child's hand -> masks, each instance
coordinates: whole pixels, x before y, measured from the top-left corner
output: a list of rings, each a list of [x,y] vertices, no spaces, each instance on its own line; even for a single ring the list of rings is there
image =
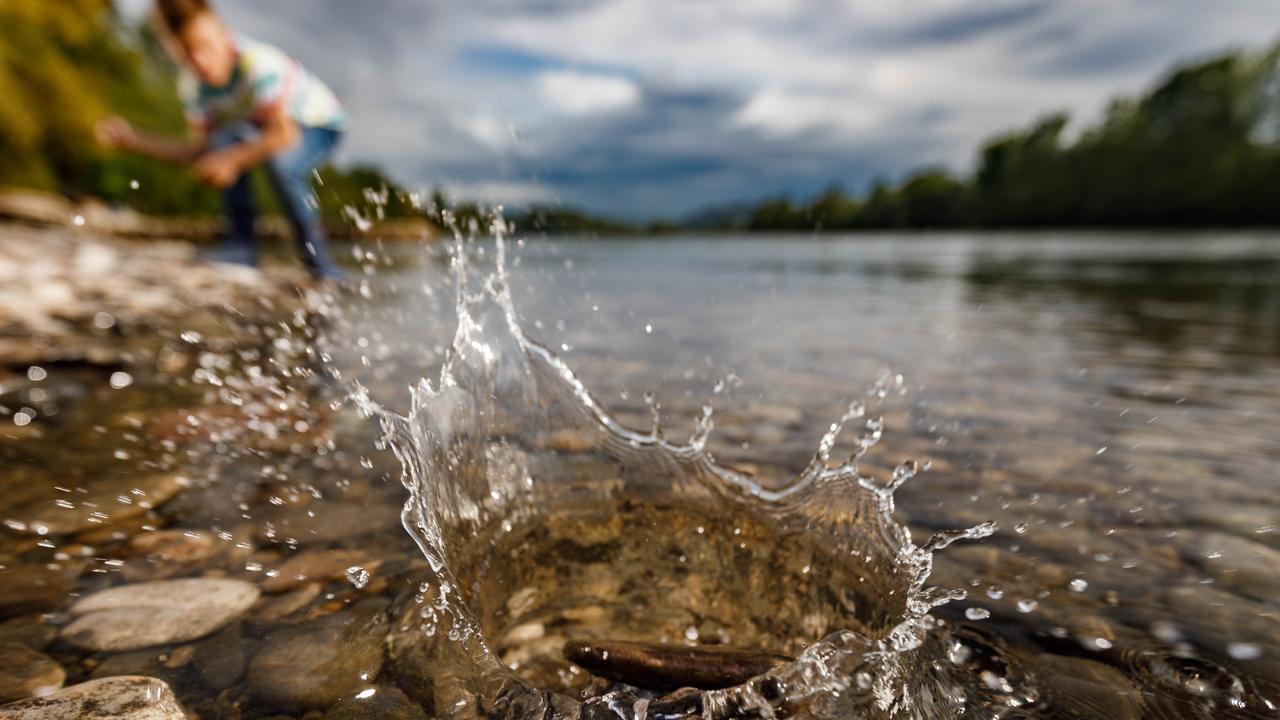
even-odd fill
[[[118,116],[111,116],[98,122],[95,127],[95,133],[100,143],[109,148],[116,149],[129,149],[137,145],[137,134],[129,122]]]
[[[206,154],[197,160],[193,167],[196,174],[201,180],[218,189],[226,189],[235,183],[244,171],[237,158],[230,151],[216,151]]]

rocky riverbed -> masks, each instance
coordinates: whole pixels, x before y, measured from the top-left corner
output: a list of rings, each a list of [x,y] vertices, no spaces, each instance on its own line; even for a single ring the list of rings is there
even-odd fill
[[[546,293],[521,292],[531,332],[554,341],[593,390],[630,427],[647,427],[651,417],[641,390],[655,387],[673,426],[698,415],[707,396],[722,404],[711,444],[719,461],[771,482],[803,468],[848,394],[832,392],[875,377],[883,346],[915,359],[913,396],[884,410],[885,439],[862,467],[883,478],[905,457],[929,460],[932,470],[899,492],[898,513],[922,542],[931,532],[995,519],[999,532],[984,543],[952,547],[937,560],[934,582],[968,590],[968,598],[936,613],[960,639],[953,656],[1021,718],[1267,718],[1280,702],[1280,550],[1271,423],[1280,413],[1275,358],[1232,333],[1253,315],[1225,301],[1187,314],[1178,345],[1140,335],[1127,318],[1058,294],[1032,319],[1022,290],[970,289],[962,311],[925,323],[948,284],[916,271],[892,296],[911,312],[874,302],[886,270],[855,277],[835,316],[857,324],[848,345],[814,308],[838,291],[825,284],[788,306],[799,270],[756,294],[770,303],[745,314],[768,321],[802,306],[805,323],[787,317],[768,338],[735,332],[735,345],[715,345],[714,329],[747,322],[738,304],[716,316],[684,315],[719,277],[685,258],[663,265],[698,270],[686,289],[630,288],[634,258],[590,246],[527,259],[519,280]],[[399,522],[404,497],[395,459],[374,449],[375,428],[339,402],[346,389],[325,377],[310,340],[331,330],[353,357],[336,361],[382,395],[395,398],[447,342],[451,284],[440,263],[405,271],[370,292],[371,320],[344,336],[330,303],[309,303],[290,271],[246,274],[195,262],[187,246],[120,241],[73,229],[0,231],[2,339],[16,343],[0,377],[0,622],[0,714],[0,718],[106,717],[268,719],[423,718],[443,712],[432,704],[440,669],[419,663],[420,586],[429,566]],[[513,666],[595,631],[621,575],[609,566],[610,527],[561,526],[549,537],[584,554],[582,593],[603,599],[499,628],[500,652]],[[725,609],[698,602],[710,588],[671,573],[685,602],[673,623],[693,634],[648,640],[716,645],[734,639]],[[742,358],[739,369],[758,389],[723,403],[701,357],[715,352]],[[528,439],[536,451],[584,458],[573,466],[588,476],[610,471],[590,458],[591,439],[568,434]],[[603,274],[581,293],[576,276],[542,275],[545,265],[568,274],[569,260]],[[530,585],[501,603],[523,608],[548,579],[532,571]],[[36,268],[64,289],[44,299],[26,267]],[[439,300],[438,314],[420,313],[409,298]],[[597,270],[615,256],[626,261],[616,276]]]

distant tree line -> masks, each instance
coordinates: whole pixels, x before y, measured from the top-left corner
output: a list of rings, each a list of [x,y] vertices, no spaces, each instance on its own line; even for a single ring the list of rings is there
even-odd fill
[[[1008,133],[989,141],[981,150],[973,177],[959,178],[942,169],[920,170],[896,185],[878,183],[863,197],[849,194],[835,186],[815,198],[797,203],[784,196],[764,201],[739,217],[737,227],[749,230],[785,230],[893,228],[1240,225],[1280,224],[1280,47],[1258,55],[1232,54],[1178,68],[1143,98],[1115,100],[1097,125],[1084,130],[1073,141],[1063,137],[1069,119],[1064,113],[1047,116],[1025,130]]]

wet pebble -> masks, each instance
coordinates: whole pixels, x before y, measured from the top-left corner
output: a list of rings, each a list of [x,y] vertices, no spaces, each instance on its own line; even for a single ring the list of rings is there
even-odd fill
[[[258,702],[285,711],[327,708],[365,688],[381,671],[388,628],[387,602],[380,599],[369,599],[343,612],[300,626],[281,628],[268,636],[263,647],[250,662],[248,673],[250,692]]]
[[[309,582],[298,587],[278,595],[264,597],[260,600],[253,613],[253,619],[259,622],[269,623],[278,621],[298,611],[307,606],[319,596],[323,586],[316,582]]]
[[[379,529],[399,526],[401,506],[397,503],[346,504],[335,502],[323,503],[315,503],[304,509],[281,509],[278,515],[270,518],[257,533],[259,539],[266,542],[295,543],[302,545],[314,545],[340,542],[367,535]]]
[[[118,477],[91,483],[69,500],[61,495],[41,498],[13,510],[9,514],[7,527],[16,532],[33,535],[70,535],[140,517],[174,498],[189,482],[183,475],[171,473],[158,473],[149,475]]]
[[[229,688],[243,677],[247,660],[240,623],[233,623],[195,645],[193,661],[197,675],[202,683],[212,690],[219,691]]]
[[[224,578],[191,578],[178,580],[169,580],[120,586],[89,595],[72,606],[70,613],[77,618],[62,631],[62,637],[73,645],[95,651],[122,651],[197,639],[216,631],[244,613],[259,597],[258,589],[250,583]]]
[[[1259,530],[1276,524],[1276,512],[1274,507],[1264,504],[1200,499],[1195,502],[1187,503],[1180,509],[1186,521],[1191,524],[1218,530],[1250,539],[1280,549],[1280,533],[1275,532],[1265,533]]]
[[[93,658],[85,662],[90,669],[89,678],[100,679],[121,676],[142,676],[151,677],[165,681],[172,681],[177,674],[172,667],[167,667],[172,656],[156,648],[111,654],[100,659]]]
[[[187,720],[186,714],[170,688],[163,681],[153,678],[132,676],[98,679],[65,688],[47,697],[27,699],[0,707],[0,717],[4,720]]]
[[[135,555],[127,560],[124,567],[124,576],[131,581],[162,579],[196,572],[218,553],[218,541],[210,533],[192,530],[163,530],[140,534],[130,538],[126,547]]]
[[[0,703],[23,699],[30,697],[48,695],[61,688],[65,678],[65,672],[59,664],[47,656],[24,645],[12,643],[0,643]]]
[[[412,702],[402,691],[394,687],[381,686],[366,689],[332,707],[324,716],[324,720],[426,720],[427,716],[421,707]]]
[[[42,621],[39,616],[25,616],[11,619],[0,623],[0,643],[14,643],[24,645],[35,650],[42,650],[56,639],[58,632],[57,628]]]
[[[1144,709],[1142,695],[1122,673],[1107,665],[1087,660],[1044,654],[1034,659],[1032,666],[1036,673],[1047,679],[1042,685],[1045,696],[1044,703],[1065,717],[1092,718],[1106,718],[1110,720],[1137,720],[1143,717]]]
[[[372,559],[364,552],[347,550],[314,550],[299,553],[288,558],[274,571],[274,575],[267,578],[261,584],[262,590],[269,593],[277,593],[291,590],[311,581],[331,581],[345,578],[349,568],[359,567],[368,572],[372,573],[381,565],[380,561]]]
[[[0,569],[0,618],[52,609],[61,604],[68,593],[73,589],[76,575],[75,571],[69,568],[41,565],[17,565]]]
[[[1226,586],[1246,594],[1265,599],[1276,598],[1280,593],[1280,551],[1240,537],[1216,532],[1210,532],[1196,535],[1187,548],[1187,560],[1198,564],[1216,580]]]

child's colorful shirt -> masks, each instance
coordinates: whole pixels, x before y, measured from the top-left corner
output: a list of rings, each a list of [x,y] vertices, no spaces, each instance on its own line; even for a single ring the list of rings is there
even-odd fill
[[[212,87],[204,84],[190,72],[183,72],[180,88],[189,121],[210,131],[243,122],[259,124],[268,109],[282,103],[296,122],[305,127],[320,127],[340,130],[346,127],[347,117],[342,105],[333,92],[320,80],[297,61],[278,48],[243,36],[236,36],[238,61],[230,81],[223,87]]]

